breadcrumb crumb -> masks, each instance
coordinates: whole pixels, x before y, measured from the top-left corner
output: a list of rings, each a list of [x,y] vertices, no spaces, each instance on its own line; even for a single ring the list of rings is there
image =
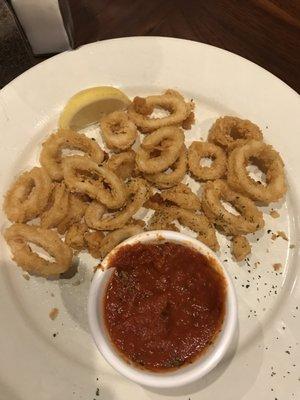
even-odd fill
[[[55,320],[57,317],[59,313],[59,312],[58,308],[53,308],[49,313],[49,317],[51,320]]]
[[[284,240],[288,241],[288,238],[285,232],[281,231],[277,231],[277,232],[272,234],[271,238],[273,241],[277,239],[279,237],[280,237]]]
[[[251,246],[245,236],[234,236],[232,240],[232,247],[231,251],[236,260],[237,261],[241,261],[245,259],[247,255],[251,253]]]
[[[270,214],[271,217],[275,219],[280,217],[280,215],[277,211],[272,209],[269,214]]]
[[[277,271],[281,269],[282,268],[282,264],[280,263],[277,263],[273,264],[274,271]]]

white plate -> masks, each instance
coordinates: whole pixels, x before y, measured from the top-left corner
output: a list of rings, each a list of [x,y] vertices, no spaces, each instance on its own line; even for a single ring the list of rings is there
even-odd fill
[[[121,377],[101,358],[88,331],[86,304],[94,260],[86,256],[80,261],[79,274],[70,280],[50,281],[40,278],[24,279],[22,271],[10,261],[7,247],[1,237],[0,304],[1,321],[0,338],[0,400],[97,399],[101,400],[124,399],[165,399],[169,398],[210,400],[217,398],[224,400],[282,399],[286,400],[300,398],[300,374],[299,368],[300,350],[299,310],[300,302],[298,262],[299,214],[298,210],[300,165],[299,149],[300,141],[299,97],[295,92],[271,74],[252,63],[225,51],[199,43],[174,39],[143,37],[112,40],[92,44],[71,52],[61,54],[29,70],[2,90],[0,99],[1,153],[0,161],[1,191],[2,196],[16,174],[37,162],[41,141],[56,126],[58,114],[69,97],[79,90],[92,86],[103,85],[118,86],[131,96],[158,92],[166,88],[175,88],[196,101],[197,123],[187,135],[187,142],[206,135],[208,128],[218,115],[231,114],[251,119],[262,128],[267,141],[279,149],[285,161],[290,189],[286,201],[274,206],[280,213],[280,219],[272,219],[265,208],[266,229],[285,231],[290,241],[279,239],[272,241],[270,234],[252,236],[253,249],[249,265],[233,263],[227,246],[222,253],[222,260],[227,259],[228,270],[234,278],[238,295],[240,327],[239,336],[227,358],[208,376],[192,386],[174,390],[148,390]],[[60,311],[56,320],[52,321],[47,314],[55,306]],[[271,267],[275,263],[282,263],[283,269],[277,272]],[[2,231],[8,223],[2,213]],[[258,260],[261,265],[253,266]],[[290,244],[297,245],[292,250]]]

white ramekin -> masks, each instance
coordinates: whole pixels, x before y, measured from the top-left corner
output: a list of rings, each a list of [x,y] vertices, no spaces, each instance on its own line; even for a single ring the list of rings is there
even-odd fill
[[[199,379],[205,375],[215,367],[224,356],[230,345],[237,327],[237,306],[234,288],[231,279],[218,258],[208,247],[199,241],[177,232],[160,230],[156,231],[144,232],[128,239],[119,245],[106,257],[102,263],[104,270],[97,269],[92,282],[89,294],[88,305],[88,314],[90,327],[92,335],[97,346],[104,358],[120,373],[126,377],[142,385],[159,388],[166,388],[183,386]],[[223,273],[227,284],[226,305],[226,312],[225,317],[221,331],[215,341],[206,352],[192,363],[170,372],[153,372],[141,369],[132,365],[125,361],[115,348],[109,337],[102,314],[104,297],[107,285],[114,269],[105,269],[109,263],[110,257],[123,246],[129,244],[152,242],[163,240],[178,243],[194,248],[203,254],[212,257],[217,265]]]

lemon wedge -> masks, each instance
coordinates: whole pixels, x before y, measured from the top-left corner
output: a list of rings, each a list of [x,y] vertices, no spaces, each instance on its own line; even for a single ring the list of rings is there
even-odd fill
[[[59,119],[59,127],[65,129],[69,128],[75,130],[79,130],[98,121],[104,115],[114,111],[125,109],[129,106],[130,101],[126,95],[117,88],[110,86],[103,86],[99,87],[93,87],[80,91],[70,98],[62,112]]]

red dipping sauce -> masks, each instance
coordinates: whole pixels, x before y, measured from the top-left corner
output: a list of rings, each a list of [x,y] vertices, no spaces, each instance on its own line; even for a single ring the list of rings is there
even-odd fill
[[[108,266],[116,268],[108,284],[104,305],[104,316],[108,332],[112,341],[119,352],[127,360],[142,368],[159,372],[179,367],[192,362],[210,346],[220,331],[224,319],[226,304],[226,282],[224,276],[214,268],[214,261],[206,257],[197,251],[183,245],[168,242],[159,244],[138,244],[123,246],[111,259]]]

